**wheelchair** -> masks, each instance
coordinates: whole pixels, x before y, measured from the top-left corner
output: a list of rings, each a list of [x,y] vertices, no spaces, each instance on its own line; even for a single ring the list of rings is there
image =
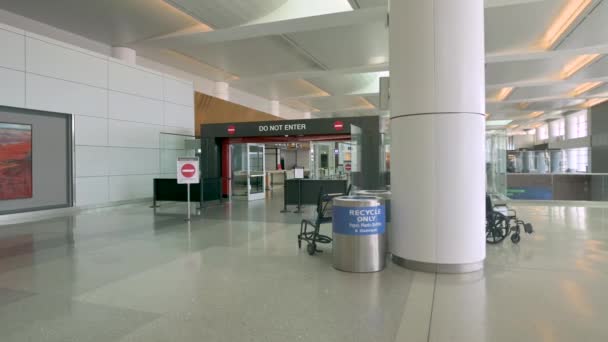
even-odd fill
[[[316,253],[321,253],[322,251],[317,248],[317,244],[328,244],[332,242],[332,238],[328,236],[319,233],[321,225],[322,223],[332,223],[332,202],[335,197],[347,195],[350,193],[352,185],[351,184],[345,194],[339,193],[329,194],[325,194],[322,189],[320,190],[317,202],[315,221],[304,219],[301,222],[300,232],[298,236],[298,248],[301,248],[303,240],[307,242],[307,253],[312,256]]]
[[[525,222],[517,217],[516,211],[505,206],[494,206],[491,197],[486,193],[486,242],[489,244],[497,244],[503,241],[506,237],[510,236],[511,241],[515,244],[519,244],[521,237],[521,229],[528,234],[533,234],[533,225]]]

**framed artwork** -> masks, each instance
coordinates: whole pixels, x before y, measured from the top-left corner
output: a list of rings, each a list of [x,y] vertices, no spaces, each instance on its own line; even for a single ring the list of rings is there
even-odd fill
[[[0,201],[7,200],[31,198],[33,194],[32,183],[32,126],[28,124],[22,124],[4,123],[0,122]]]

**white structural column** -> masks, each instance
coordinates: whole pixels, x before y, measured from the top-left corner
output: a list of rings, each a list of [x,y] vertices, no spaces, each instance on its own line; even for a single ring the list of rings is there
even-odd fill
[[[113,57],[131,65],[135,65],[136,63],[137,56],[136,51],[130,48],[124,47],[112,47],[111,54],[112,52],[112,57]]]
[[[226,82],[216,82],[215,85],[215,97],[219,98],[223,100],[228,101],[230,98],[229,94],[230,92],[230,88],[228,83]]]
[[[389,233],[389,247],[395,262],[408,268],[430,272],[453,273],[471,272],[482,269],[485,256],[485,175],[484,135],[485,131],[484,0],[391,0],[390,10],[391,142],[392,229]]]
[[[551,119],[546,121],[548,127],[548,131],[549,141],[551,142],[555,142],[559,136],[559,124],[557,119]]]
[[[272,115],[280,117],[280,102],[277,100],[271,100],[270,103],[271,111],[270,109]]]

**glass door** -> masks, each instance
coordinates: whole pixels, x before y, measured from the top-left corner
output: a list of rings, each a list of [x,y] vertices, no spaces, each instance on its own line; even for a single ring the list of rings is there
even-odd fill
[[[247,155],[248,167],[247,171],[248,199],[250,200],[265,199],[265,146],[262,144],[247,144]]]

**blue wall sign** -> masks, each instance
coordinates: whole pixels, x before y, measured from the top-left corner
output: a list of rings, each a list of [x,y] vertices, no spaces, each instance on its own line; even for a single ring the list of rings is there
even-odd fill
[[[386,216],[385,205],[369,207],[345,207],[333,206],[333,232],[337,234],[350,235],[376,235],[385,233],[386,221]]]
[[[553,194],[552,189],[548,187],[536,186],[528,186],[526,187],[509,187],[507,190],[507,195],[510,199],[519,200],[553,200]]]

